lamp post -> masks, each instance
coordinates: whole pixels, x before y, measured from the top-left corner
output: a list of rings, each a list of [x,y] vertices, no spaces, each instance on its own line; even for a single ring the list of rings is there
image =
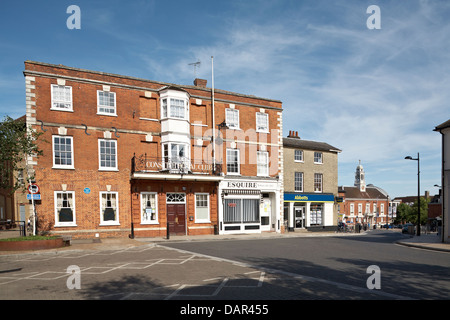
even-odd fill
[[[418,152],[417,158],[413,158],[410,156],[405,157],[405,159],[418,161],[417,162],[418,164],[418,212],[417,231],[417,236],[420,236],[420,159],[419,154]]]

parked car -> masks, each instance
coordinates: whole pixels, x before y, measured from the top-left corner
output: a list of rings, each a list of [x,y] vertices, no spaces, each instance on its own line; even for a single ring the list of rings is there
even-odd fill
[[[406,223],[408,224],[404,224],[402,228],[402,233],[407,233],[409,232],[408,228],[409,230],[409,226],[415,226],[411,223]]]

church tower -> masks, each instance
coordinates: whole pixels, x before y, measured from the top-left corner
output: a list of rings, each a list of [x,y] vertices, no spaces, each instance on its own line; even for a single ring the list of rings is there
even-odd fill
[[[354,186],[358,187],[362,193],[366,191],[366,186],[365,179],[364,170],[361,164],[361,162],[359,159],[359,164],[356,169],[355,177],[355,181]]]

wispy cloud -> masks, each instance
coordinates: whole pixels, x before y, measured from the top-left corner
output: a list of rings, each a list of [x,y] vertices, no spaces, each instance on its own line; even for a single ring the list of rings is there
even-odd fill
[[[373,1],[350,0],[336,1],[226,1],[212,4],[206,1],[134,1],[125,5],[122,1],[114,0],[105,5],[100,2],[81,2],[82,16],[82,29],[77,34],[60,29],[61,45],[48,52],[49,57],[59,57],[65,61],[46,61],[52,63],[66,63],[72,66],[135,76],[166,82],[192,84],[195,70],[188,64],[201,60],[201,65],[197,72],[198,77],[211,80],[211,56],[214,56],[215,88],[282,100],[284,111],[284,131],[297,130],[302,138],[327,142],[343,150],[339,157],[340,168],[339,175],[341,183],[352,184],[354,168],[360,158],[373,172],[367,174],[375,179],[374,183],[392,180],[392,172],[397,172],[400,180],[410,179],[407,170],[402,170],[404,155],[420,152],[428,162],[424,166],[439,172],[440,136],[431,130],[437,125],[449,119],[450,86],[450,25],[448,21],[450,2],[418,0],[402,1],[386,0],[378,1],[381,11],[381,30],[367,30],[367,8]],[[6,74],[0,77],[0,86],[6,90],[11,85]],[[29,47],[8,38],[7,44],[23,48],[30,51]],[[47,48],[40,48],[41,56],[47,57]],[[52,40],[53,33],[45,37]],[[0,68],[8,67],[0,62]]]

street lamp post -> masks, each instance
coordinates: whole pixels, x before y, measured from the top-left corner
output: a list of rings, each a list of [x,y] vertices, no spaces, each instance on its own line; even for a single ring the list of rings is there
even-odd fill
[[[410,156],[405,157],[405,159],[412,160],[414,160],[418,162],[418,212],[417,231],[417,236],[420,236],[420,161],[419,152],[417,158],[413,158]]]

